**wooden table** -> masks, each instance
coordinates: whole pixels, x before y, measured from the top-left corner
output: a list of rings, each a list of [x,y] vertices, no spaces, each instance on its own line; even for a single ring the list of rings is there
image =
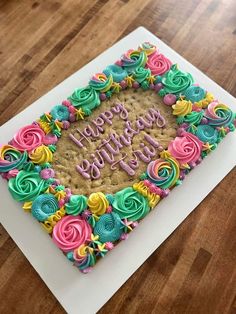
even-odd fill
[[[103,0],[99,1],[51,0],[41,1],[19,0],[0,0],[0,123],[2,124],[29,105],[38,98],[139,25],[143,25],[232,94],[236,97],[236,0],[165,0],[161,1],[149,0]],[[99,312],[103,313],[236,313],[236,210],[235,201],[236,171],[234,170],[219,184],[181,225],[120,289]],[[12,240],[5,230],[1,227],[0,247],[0,313],[64,313],[63,309]]]

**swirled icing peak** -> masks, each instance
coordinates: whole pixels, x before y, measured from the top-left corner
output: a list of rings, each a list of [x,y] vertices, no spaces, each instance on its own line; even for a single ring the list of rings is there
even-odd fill
[[[58,247],[64,252],[68,252],[77,248],[81,245],[84,244],[91,239],[91,235],[92,231],[90,225],[83,219],[79,216],[73,216],[69,215],[61,218],[57,223],[53,229],[53,233],[52,236],[53,240]]]
[[[115,64],[107,66],[103,72],[108,78],[111,74],[113,78],[113,81],[118,83],[125,79],[128,75],[127,71],[121,67]]]
[[[175,158],[171,157],[164,159],[158,159],[154,161],[150,162],[147,168],[147,174],[149,179],[153,182],[159,187],[163,189],[165,189],[173,187],[176,183],[179,178],[180,173],[179,164]]]
[[[33,201],[37,196],[45,191],[49,185],[49,183],[41,178],[38,172],[20,170],[22,171],[19,171],[16,177],[10,179],[8,183],[8,187],[11,194],[14,199],[20,202]]]
[[[217,130],[209,125],[200,125],[197,127],[196,134],[196,135],[202,142],[212,144],[216,143],[218,139],[218,134]]]
[[[191,101],[189,101],[181,99],[182,100],[179,100],[172,106],[173,110],[173,115],[182,116],[184,116],[190,113],[191,113],[192,109],[192,105]]]
[[[142,68],[144,67],[139,67],[138,69],[137,67],[133,74],[134,77],[137,82],[141,83],[148,78],[151,74],[151,73],[150,69]]]
[[[195,163],[200,157],[203,143],[194,135],[190,133],[186,132],[185,131],[181,137],[177,137],[169,143],[168,148],[168,150],[175,159],[182,165],[189,163]]]
[[[217,101],[213,101],[215,102],[210,103],[206,109],[205,112],[205,116],[208,120],[208,124],[215,127],[228,126],[232,123],[233,123],[234,118],[234,114],[231,109],[227,106],[223,104],[221,104]]]
[[[96,261],[96,257],[94,253],[94,249],[84,244],[83,244],[78,247],[80,248],[76,248],[73,253],[73,257],[76,263],[76,266],[79,267],[80,270],[84,270],[95,265]]]
[[[126,70],[129,73],[134,72],[136,68],[145,66],[147,60],[147,56],[145,51],[131,50],[133,49],[129,50],[124,54],[121,56],[122,65]]]
[[[48,147],[44,145],[40,145],[40,146],[33,150],[29,155],[29,157],[34,164],[39,164],[48,163],[52,162],[53,158],[53,156],[52,152]]]
[[[12,141],[11,142],[12,146],[16,147],[19,151],[25,151],[30,152],[39,146],[43,143],[45,137],[45,133],[44,132],[39,126],[35,125],[31,124],[33,125],[27,125],[19,129],[17,133],[14,136]]]
[[[89,84],[91,87],[100,92],[106,92],[110,89],[113,82],[113,78],[111,74],[107,77],[106,74],[102,73],[98,73],[94,75],[93,76],[90,81]]]
[[[94,234],[99,236],[99,240],[103,243],[108,242],[112,242],[117,241],[120,237],[123,231],[123,227],[124,227],[120,218],[118,214],[111,212],[113,213],[103,214],[96,223],[94,229]]]
[[[157,52],[157,47],[149,42],[145,42],[141,44],[140,43],[138,50],[141,51],[145,51],[145,52],[147,56],[151,55],[155,52]]]
[[[61,121],[66,120],[70,119],[69,118],[69,111],[67,107],[62,105],[57,105],[53,107],[51,111],[51,115],[53,119]]]
[[[148,58],[146,66],[150,69],[152,74],[155,75],[162,75],[170,69],[172,64],[170,60],[162,54],[160,54],[156,52],[156,53],[151,54]]]
[[[134,221],[141,219],[146,216],[150,209],[147,198],[146,198],[131,187],[130,187],[123,189],[115,194],[115,198],[112,205],[113,207],[113,211],[115,212],[119,215],[121,219],[125,218],[129,220]]]
[[[171,66],[170,70],[163,75],[161,81],[163,85],[163,90],[165,94],[171,93],[172,94],[179,94],[188,88],[193,82],[192,74],[183,72],[178,69],[177,64],[175,64]]]
[[[68,98],[71,102],[76,108],[81,108],[87,115],[91,114],[91,110],[92,110],[98,106],[100,105],[100,101],[98,93],[92,87],[88,86],[87,87],[78,89],[76,89],[72,95]]]
[[[47,194],[42,194],[36,197],[37,198],[33,201],[31,210],[32,214],[37,220],[42,221],[46,220],[47,218],[56,212],[59,207],[58,202],[54,195],[53,195],[49,193]]]
[[[3,145],[0,149],[0,172],[8,172],[14,169],[21,169],[26,161],[28,156],[26,151],[22,152],[21,152],[14,147],[10,145]]]
[[[87,207],[87,197],[86,197],[83,195],[71,195],[69,202],[65,204],[66,213],[70,215],[77,215],[83,212]]]
[[[108,208],[109,204],[109,203],[105,195],[101,192],[95,192],[97,193],[93,193],[89,196],[88,201],[87,203],[89,208],[92,213],[100,216],[101,215],[105,213],[107,208]]]
[[[185,98],[193,103],[197,102],[205,98],[206,94],[206,91],[202,88],[199,86],[195,85],[191,85],[184,91],[182,93],[185,97]]]

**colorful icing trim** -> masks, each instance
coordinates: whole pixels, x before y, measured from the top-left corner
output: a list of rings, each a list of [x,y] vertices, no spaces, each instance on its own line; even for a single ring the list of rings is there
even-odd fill
[[[127,239],[128,235],[138,224],[158,203],[161,199],[167,197],[172,189],[183,182],[186,175],[212,151],[228,133],[235,130],[236,116],[228,106],[217,101],[211,93],[195,83],[191,74],[183,71],[159,51],[156,46],[148,42],[143,42],[136,50],[131,49],[124,53],[116,63],[108,66],[100,73],[93,74],[86,87],[78,88],[65,100],[53,107],[50,112],[46,112],[36,121],[19,129],[11,141],[0,148],[0,175],[8,181],[8,189],[14,199],[22,203],[23,209],[31,214],[51,236],[54,242],[64,253],[70,261],[84,273],[89,272],[99,259],[103,257],[121,240]],[[76,166],[76,171],[87,180],[100,178],[100,170],[108,162],[112,171],[119,167],[134,177],[140,160],[147,163],[147,169],[133,185],[118,191],[113,195],[100,192],[92,193],[88,196],[72,194],[68,187],[61,186],[51,165],[57,142],[64,129],[68,129],[74,121],[82,120],[104,101],[127,88],[151,89],[163,98],[163,105],[170,106],[179,126],[176,136],[165,148],[161,147],[155,138],[147,135],[145,139],[146,143],[140,143],[140,150],[136,150],[131,159],[125,156],[116,162],[115,157],[122,147],[131,145],[133,137],[146,128],[158,127],[162,129],[165,125],[165,120],[157,109],[151,107],[145,117],[139,117],[132,123],[128,119],[128,112],[123,104],[116,104],[109,110],[104,110],[93,122],[93,129],[88,125],[82,131],[77,130],[78,135],[70,134],[70,138],[79,148],[87,146],[89,141],[100,136],[104,131],[104,124],[112,125],[112,119],[116,115],[126,123],[123,135],[109,134],[101,149],[96,150],[93,155],[94,163],[86,159]]]

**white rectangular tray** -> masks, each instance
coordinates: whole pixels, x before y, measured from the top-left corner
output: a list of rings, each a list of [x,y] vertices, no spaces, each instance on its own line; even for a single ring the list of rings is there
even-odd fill
[[[164,200],[146,217],[135,231],[131,233],[129,239],[121,243],[94,267],[93,271],[87,275],[81,274],[64,256],[34,219],[23,211],[18,203],[13,200],[7,190],[7,184],[1,180],[0,185],[1,204],[0,209],[0,217],[2,224],[55,296],[68,313],[95,313],[118,289],[178,226],[235,165],[236,147],[236,134],[230,133],[213,153],[208,156],[201,165],[197,167],[187,177],[182,186],[177,187],[170,193],[169,197]],[[20,127],[31,122],[44,112],[48,110],[71,94],[75,88],[85,86],[92,74],[102,71],[107,65],[115,62],[121,54],[130,48],[135,48],[144,41],[149,41],[157,45],[161,52],[171,59],[173,63],[178,63],[181,69],[191,73],[197,83],[211,92],[220,100],[236,111],[236,100],[228,93],[143,27],[139,27],[84,67],[68,78],[0,128],[0,143],[4,143],[11,138]],[[140,245],[145,238],[145,245],[140,251]],[[191,194],[191,198],[186,197]]]

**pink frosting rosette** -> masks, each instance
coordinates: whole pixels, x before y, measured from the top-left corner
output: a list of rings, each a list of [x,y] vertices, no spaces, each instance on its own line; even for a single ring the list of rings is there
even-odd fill
[[[17,133],[14,136],[11,142],[11,145],[18,149],[20,151],[25,151],[30,152],[39,146],[43,143],[45,137],[45,133],[44,132],[39,126],[31,124],[32,125],[27,125],[19,129]]]
[[[71,251],[90,240],[92,231],[91,226],[84,219],[79,216],[74,216],[68,215],[66,216],[65,216],[59,221],[58,222],[53,229],[53,233],[52,238],[55,243],[62,251],[67,252]]]
[[[146,66],[150,69],[152,74],[155,75],[162,75],[169,70],[172,64],[171,61],[162,54],[156,52],[152,54],[148,57],[148,58]]]
[[[200,157],[203,143],[194,135],[190,133],[186,132],[184,132],[181,137],[177,137],[169,143],[168,150],[172,156],[178,160],[181,165],[188,163],[195,163]]]

